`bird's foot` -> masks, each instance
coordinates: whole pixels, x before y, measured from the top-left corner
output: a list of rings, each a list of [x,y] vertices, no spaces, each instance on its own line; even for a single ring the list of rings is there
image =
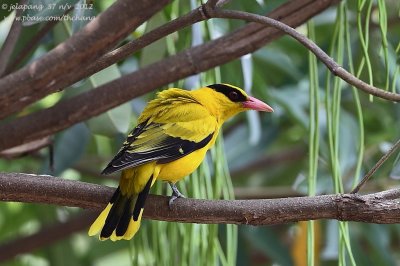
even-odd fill
[[[172,209],[173,202],[178,198],[185,198],[185,197],[178,189],[174,183],[170,182],[169,183],[169,184],[173,192],[169,201],[169,208]]]

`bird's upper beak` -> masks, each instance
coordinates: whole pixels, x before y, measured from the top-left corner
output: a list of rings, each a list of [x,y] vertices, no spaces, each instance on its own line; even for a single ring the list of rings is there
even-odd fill
[[[259,111],[272,112],[274,111],[270,106],[254,97],[250,96],[249,95],[247,101],[243,102],[243,107],[246,108]]]

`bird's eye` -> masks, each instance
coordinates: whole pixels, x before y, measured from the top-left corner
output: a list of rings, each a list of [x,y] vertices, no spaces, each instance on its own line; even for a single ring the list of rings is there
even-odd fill
[[[230,92],[229,93],[229,99],[233,101],[234,101],[238,100],[239,96],[237,92],[233,91],[232,91]]]

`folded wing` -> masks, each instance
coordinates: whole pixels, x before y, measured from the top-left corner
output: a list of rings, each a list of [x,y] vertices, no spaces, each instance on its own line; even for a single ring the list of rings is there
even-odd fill
[[[104,174],[109,174],[127,168],[138,166],[149,162],[156,161],[159,163],[167,163],[176,160],[204,147],[210,143],[216,130],[216,122],[211,116],[205,116],[202,118],[194,121],[171,123],[159,123],[146,121],[139,124],[129,135],[122,148],[114,158],[102,172]]]

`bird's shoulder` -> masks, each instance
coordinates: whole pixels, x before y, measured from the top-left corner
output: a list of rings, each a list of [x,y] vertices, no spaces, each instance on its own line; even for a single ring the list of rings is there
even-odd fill
[[[201,119],[211,115],[207,108],[197,100],[191,91],[173,88],[160,92],[154,100],[150,101],[143,111],[138,120],[139,123],[146,121],[165,124],[169,123],[193,121]]]

